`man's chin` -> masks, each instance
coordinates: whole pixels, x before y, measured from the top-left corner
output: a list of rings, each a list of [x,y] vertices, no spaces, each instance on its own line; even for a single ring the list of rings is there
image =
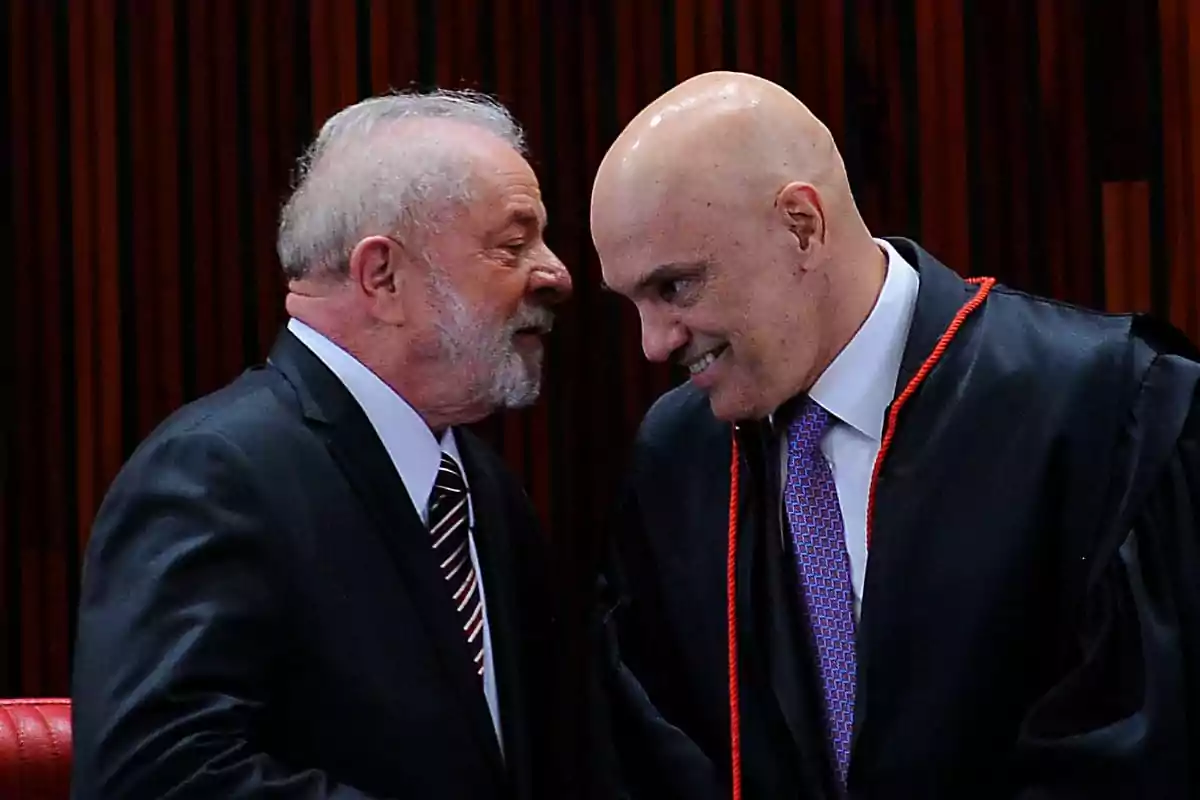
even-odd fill
[[[710,409],[716,419],[723,422],[733,423],[753,421],[765,417],[764,413],[760,412],[751,399],[743,394],[724,387],[718,386],[705,390],[710,404]]]
[[[506,410],[519,410],[528,408],[535,405],[540,396],[540,386],[534,386],[525,393],[518,396],[506,398],[505,405]]]

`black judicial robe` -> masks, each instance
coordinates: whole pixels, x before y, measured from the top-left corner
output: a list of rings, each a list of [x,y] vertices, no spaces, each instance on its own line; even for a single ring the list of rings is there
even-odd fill
[[[1200,798],[1200,354],[1175,330],[1145,317],[1094,313],[996,286],[964,320],[937,362],[902,406],[874,486],[871,542],[858,638],[858,684],[849,794],[858,798]],[[618,515],[604,605],[604,682],[623,783],[633,798],[729,798],[731,774],[726,585],[732,427],[712,417],[707,399],[688,384],[663,396],[644,419]],[[777,437],[760,424],[740,424],[736,572],[741,773],[744,798],[836,797],[820,706],[821,695],[790,557],[780,543]],[[980,292],[908,240],[891,241],[920,274],[920,288],[897,391],[907,387],[964,306]]]

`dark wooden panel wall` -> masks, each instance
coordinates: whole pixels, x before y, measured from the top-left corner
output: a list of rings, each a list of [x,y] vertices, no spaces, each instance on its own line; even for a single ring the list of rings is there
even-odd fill
[[[322,119],[343,104],[393,86],[471,86],[497,93],[527,126],[552,219],[549,237],[576,277],[577,297],[550,344],[548,392],[538,408],[482,426],[524,477],[555,539],[563,575],[581,578],[589,567],[627,444],[644,408],[674,377],[642,362],[635,316],[601,291],[586,226],[590,178],[609,141],[641,106],[678,79],[719,67],[753,71],[784,83],[827,120],[844,150],[858,198],[876,232],[912,235],[964,274],[990,274],[1024,288],[1096,306],[1160,311],[1200,339],[1200,218],[1200,6],[1185,0],[1115,0],[1100,15],[1084,0],[578,0],[8,0],[0,25],[4,245],[0,511],[0,695],[65,693],[80,554],[95,509],[115,471],[142,436],[180,403],[217,387],[265,352],[281,322],[281,283],[273,249],[273,227],[297,154]]]

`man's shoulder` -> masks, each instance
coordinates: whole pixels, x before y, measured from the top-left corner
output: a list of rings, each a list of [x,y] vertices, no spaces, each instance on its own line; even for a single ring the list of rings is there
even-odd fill
[[[646,413],[639,428],[635,447],[643,453],[656,453],[670,455],[697,453],[717,444],[727,444],[730,437],[730,426],[717,419],[712,412],[708,396],[689,382],[687,382],[661,395]]]
[[[289,393],[286,381],[270,367],[257,367],[246,371],[225,386],[191,401],[174,411],[143,439],[129,459],[129,464],[134,464],[147,454],[166,446],[177,449],[195,443],[210,447],[218,443],[246,453],[259,449],[257,445],[286,430],[297,428],[300,423],[298,407]]]
[[[999,324],[993,329],[995,346],[1009,355],[1025,354],[1029,365],[1060,380],[1076,374],[1103,373],[1114,379],[1114,367],[1137,381],[1158,355],[1171,355],[1194,361],[1200,360],[1200,353],[1184,334],[1169,323],[1150,314],[1102,311],[1021,291],[998,284],[987,301]]]

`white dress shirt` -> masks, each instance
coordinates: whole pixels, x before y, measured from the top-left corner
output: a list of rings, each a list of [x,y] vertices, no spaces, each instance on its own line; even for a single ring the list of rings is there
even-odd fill
[[[918,272],[888,243],[878,238],[876,242],[887,258],[886,280],[873,308],[863,325],[810,389],[809,397],[829,412],[833,419],[821,441],[821,451],[830,464],[839,498],[851,568],[856,619],[860,615],[867,563],[867,506],[874,466],[880,450],[886,411],[896,394],[900,365],[911,324],[919,286]],[[783,482],[787,480],[787,446],[785,433],[780,447]]]
[[[467,478],[457,446],[453,428],[448,428],[439,442],[424,421],[406,401],[359,361],[326,337],[293,317],[288,323],[288,329],[334,373],[358,403],[379,437],[400,477],[422,522],[427,524],[429,497],[432,491],[443,453],[452,457],[462,470],[465,483]],[[470,554],[476,572],[483,619],[484,663],[484,691],[496,734],[503,750],[496,684],[484,586],[484,576],[479,564],[474,541],[474,518],[468,483],[468,515]]]

